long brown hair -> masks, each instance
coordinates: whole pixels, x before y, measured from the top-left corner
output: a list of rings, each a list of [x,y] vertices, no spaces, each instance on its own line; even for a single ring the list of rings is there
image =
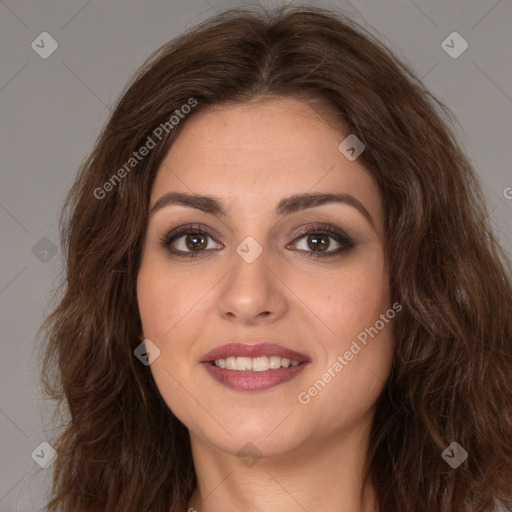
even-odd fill
[[[69,193],[62,217],[63,248],[67,257],[66,278],[58,304],[43,326],[45,335],[43,382],[47,393],[62,406],[63,431],[54,442],[57,453],[50,511],[97,512],[183,512],[196,483],[187,429],[168,408],[157,389],[149,369],[133,357],[141,332],[135,285],[146,226],[150,193],[156,170],[183,126],[192,116],[210,106],[251,100],[260,97],[296,97],[328,108],[348,133],[353,133],[367,146],[360,158],[378,185],[384,202],[392,299],[404,308],[394,323],[394,367],[377,404],[367,459],[368,477],[375,485],[380,511],[477,512],[497,510],[498,502],[512,508],[512,291],[510,267],[491,230],[479,183],[450,126],[453,119],[448,109],[431,95],[412,72],[361,26],[333,12],[307,7],[289,7],[275,11],[233,10],[211,19],[157,50],[143,65],[125,91]],[[196,103],[136,165],[126,166],[133,154],[185,104]],[[441,452],[454,441],[467,451],[468,459],[454,470],[442,459]]]

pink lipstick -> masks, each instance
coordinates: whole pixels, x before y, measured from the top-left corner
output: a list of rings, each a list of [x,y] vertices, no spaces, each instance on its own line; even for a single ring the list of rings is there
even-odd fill
[[[214,379],[232,389],[243,391],[255,391],[267,389],[288,381],[294,378],[311,362],[308,356],[273,343],[260,343],[256,344],[230,343],[215,348],[203,356],[201,363]]]

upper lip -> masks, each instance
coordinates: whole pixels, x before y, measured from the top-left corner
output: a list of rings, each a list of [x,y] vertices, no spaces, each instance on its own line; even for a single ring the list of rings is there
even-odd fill
[[[274,343],[258,343],[254,344],[236,343],[230,343],[216,347],[203,356],[201,361],[202,363],[209,362],[219,359],[224,359],[231,356],[238,357],[247,357],[254,358],[264,356],[278,356],[301,362],[310,361],[308,356]]]

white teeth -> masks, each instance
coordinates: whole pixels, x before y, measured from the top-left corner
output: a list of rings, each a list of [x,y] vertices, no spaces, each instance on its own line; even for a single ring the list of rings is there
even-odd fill
[[[237,357],[237,370],[249,371],[253,369],[252,368],[253,361],[251,358],[247,357]]]
[[[269,361],[269,368],[272,369],[277,369],[281,367],[281,362],[282,358],[278,356],[270,356]]]
[[[269,359],[267,356],[260,356],[262,357],[257,357],[252,359],[252,370],[255,371],[265,371],[269,369],[270,368],[270,364]]]
[[[282,367],[286,368],[299,366],[300,362],[295,360],[291,360],[287,358],[282,358],[278,356],[262,356],[253,358],[247,357],[236,357],[232,356],[224,359],[218,359],[214,361],[215,366],[225,369],[243,371],[266,371],[270,369],[278,369]]]

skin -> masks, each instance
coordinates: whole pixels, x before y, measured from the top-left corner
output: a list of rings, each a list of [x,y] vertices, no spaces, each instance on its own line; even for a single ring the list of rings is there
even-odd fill
[[[306,405],[298,402],[298,393],[306,391],[349,349],[353,340],[391,307],[388,272],[385,259],[384,215],[379,189],[359,160],[349,161],[337,148],[348,133],[325,121],[308,103],[293,99],[268,100],[207,109],[189,118],[157,172],[151,195],[151,207],[168,191],[212,195],[223,201],[228,214],[224,217],[176,204],[161,208],[149,217],[137,288],[144,337],[154,342],[162,353],[149,367],[166,404],[189,429],[198,485],[188,506],[200,512],[314,510],[321,502],[323,510],[360,511],[361,476],[375,403],[389,374],[392,360],[391,322],[386,326],[315,396]],[[216,346],[235,341],[250,343],[264,340],[274,342],[309,356],[311,362],[295,379],[266,390],[254,392],[232,390],[214,380],[200,363],[202,356]],[[318,249],[309,243],[307,235],[297,240],[299,229],[312,223],[325,223],[345,231],[356,243],[353,249],[331,258],[307,258]],[[192,260],[174,255],[159,242],[172,228],[195,222],[216,232],[200,255]],[[341,203],[328,203],[277,218],[274,210],[281,199],[296,193],[339,192],[353,196],[366,208],[372,222],[353,206]],[[235,250],[248,235],[254,238],[264,251],[253,263],[247,263]],[[365,489],[368,511],[376,510],[371,483]],[[192,251],[183,234],[173,245],[176,249]],[[252,463],[236,454],[249,442],[246,452],[253,455]],[[334,239],[329,239],[328,252],[339,247]]]

